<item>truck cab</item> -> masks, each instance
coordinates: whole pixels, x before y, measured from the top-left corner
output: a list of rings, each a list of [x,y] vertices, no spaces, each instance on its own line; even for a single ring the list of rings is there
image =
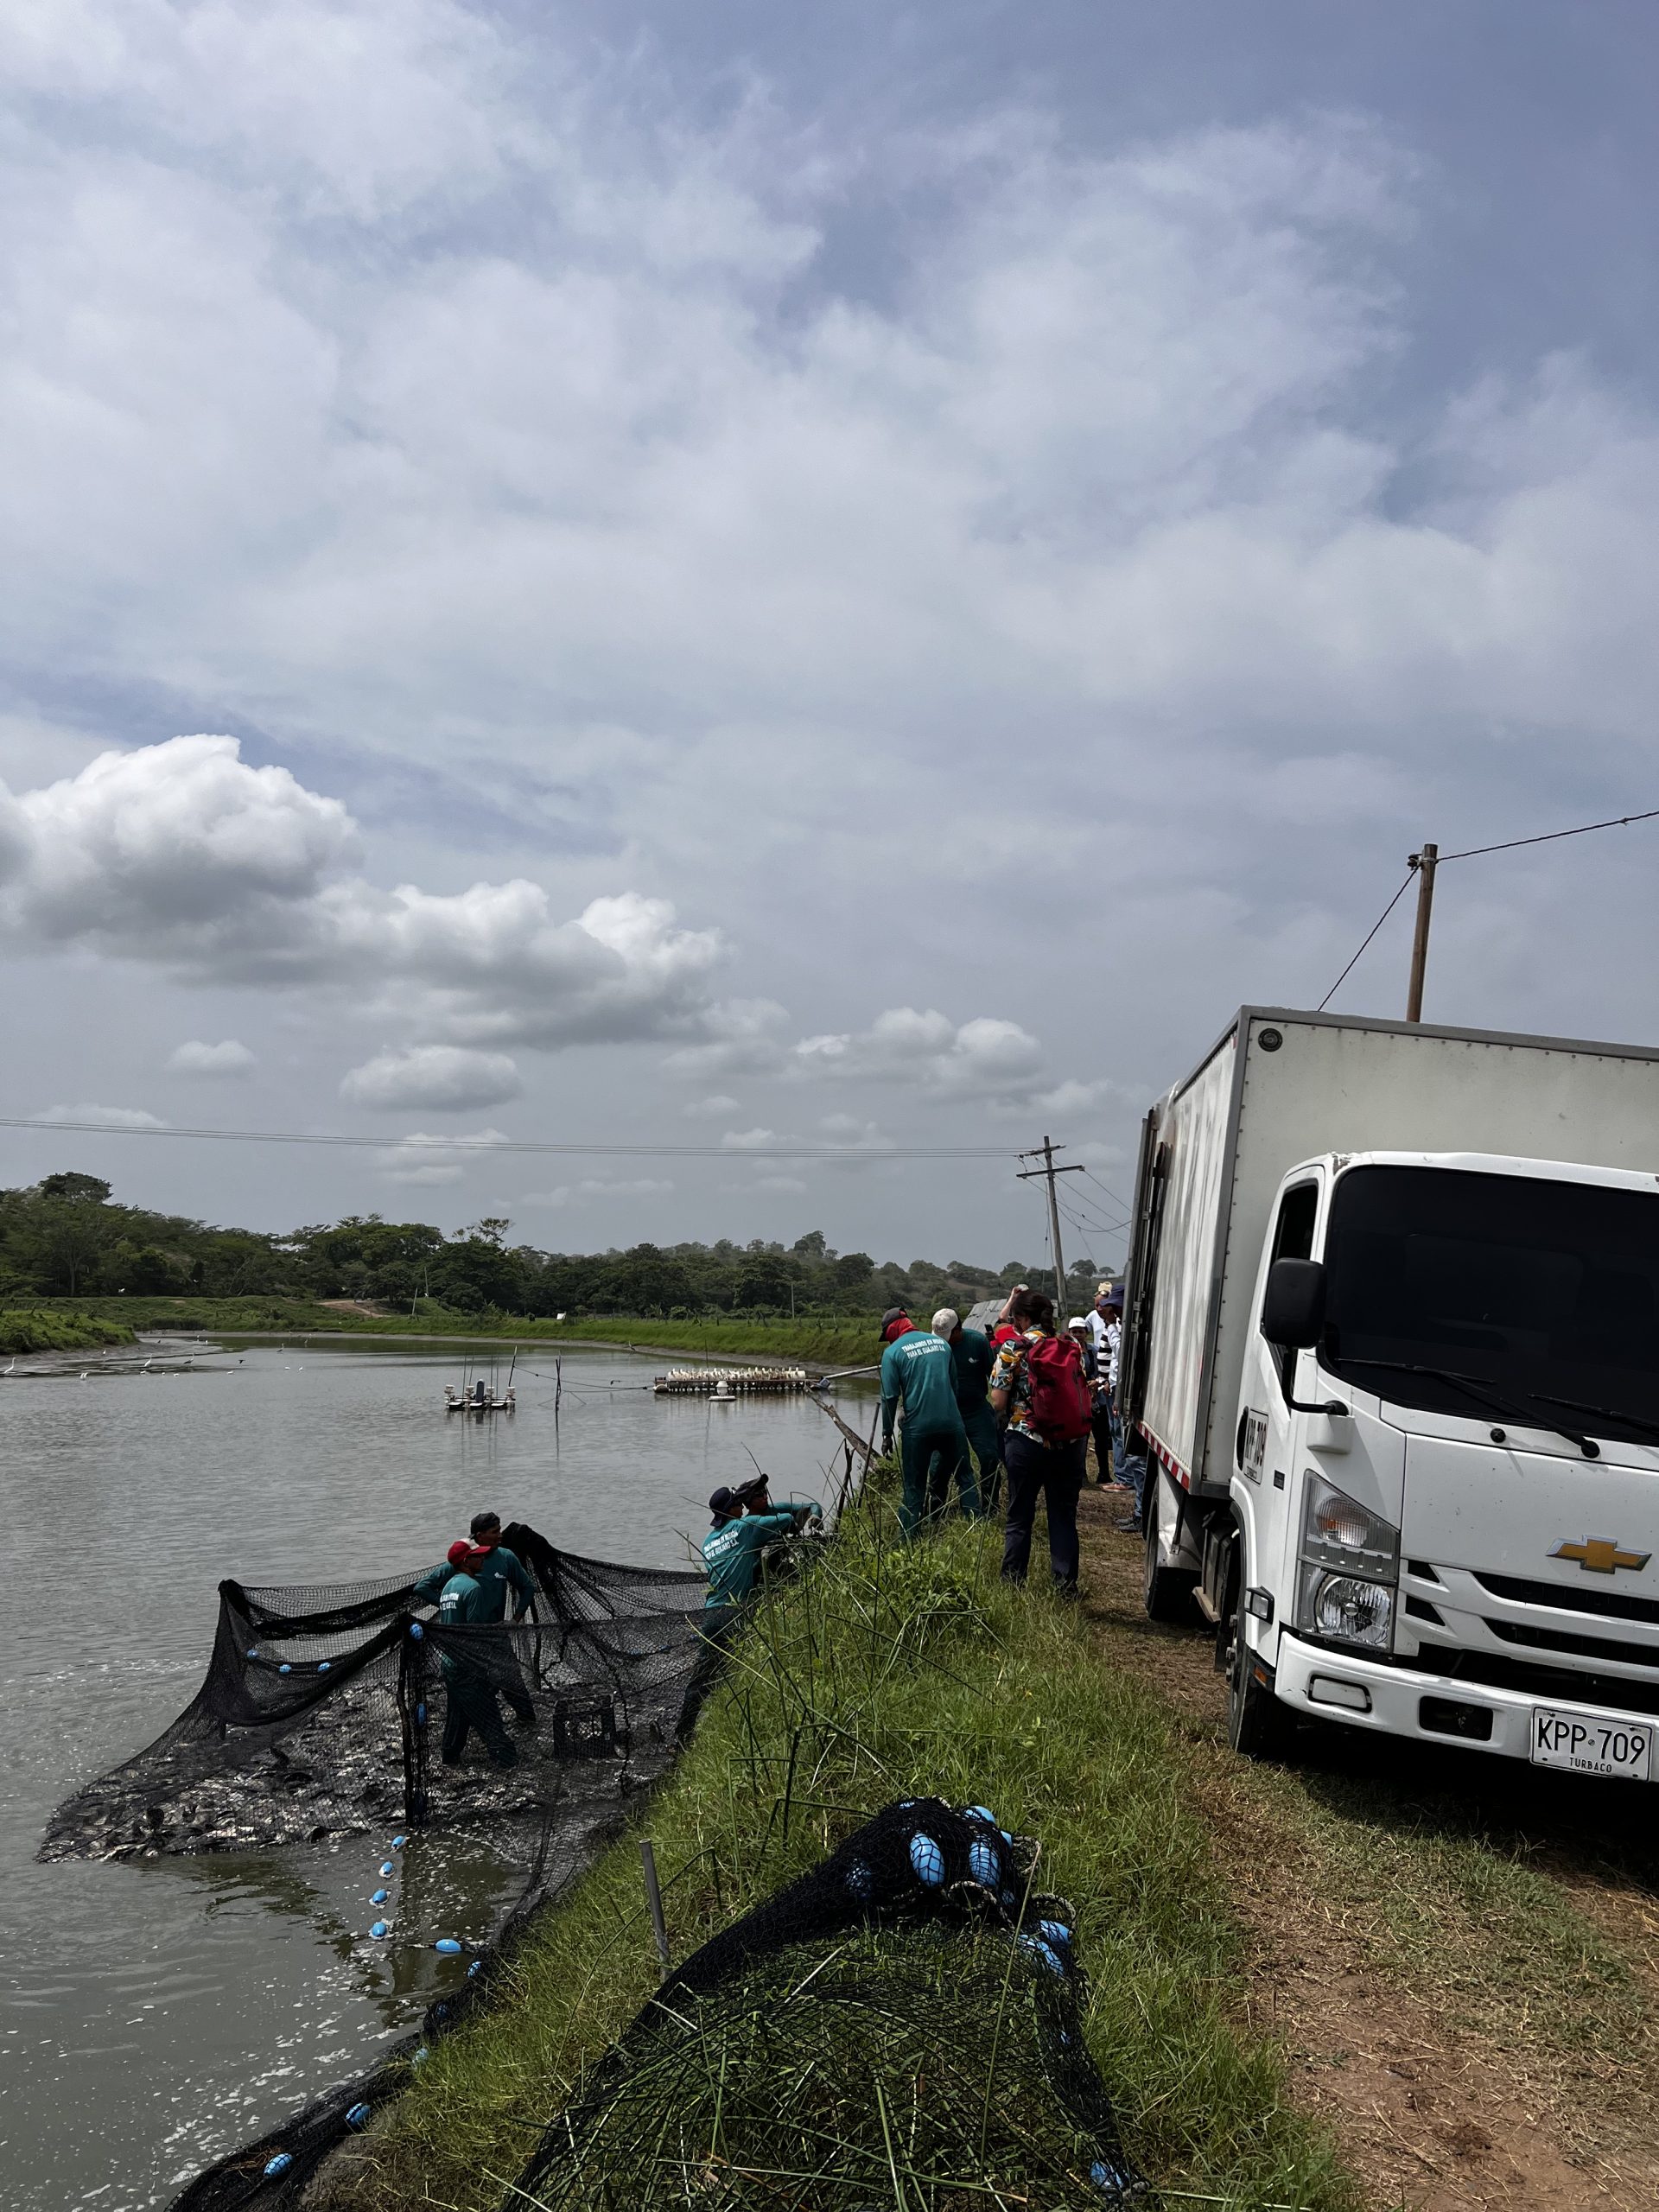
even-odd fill
[[[1240,1750],[1268,1752],[1282,1745],[1293,1714],[1585,1771],[1659,1780],[1659,1182],[1649,1173],[1465,1152],[1329,1153],[1296,1164],[1281,1179],[1255,1270],[1233,1425],[1228,1513],[1204,1509],[1167,1481],[1147,1513],[1149,1575],[1182,1576],[1218,1630],[1218,1655],[1229,1671],[1230,1732]]]

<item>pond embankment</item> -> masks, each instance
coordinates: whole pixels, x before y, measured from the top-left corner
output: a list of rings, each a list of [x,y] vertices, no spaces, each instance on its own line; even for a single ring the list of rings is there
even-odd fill
[[[0,1309],[0,1353],[25,1353],[92,1349],[134,1342],[134,1332],[130,1327],[81,1312],[41,1309]]]
[[[999,1583],[996,1533],[958,1523],[925,1546],[899,1546],[890,1501],[876,1488],[844,1516],[839,1537],[809,1575],[762,1603],[683,1759],[642,1815],[639,1826],[524,1935],[488,2010],[436,2044],[384,2120],[339,2153],[307,2201],[336,2212],[381,2212],[441,2202],[462,2212],[494,2212],[543,2124],[582,2089],[598,2058],[657,1986],[656,1955],[641,1887],[637,1836],[653,1840],[673,1956],[682,1958],[817,1860],[890,1800],[928,1796],[991,1807],[1005,1827],[1042,1840],[1041,1883],[1075,1901],[1079,1954],[1090,1981],[1086,2036],[1136,2161],[1160,2184],[1230,2204],[1356,2212],[1363,2199],[1323,2127],[1294,2111],[1283,2051],[1242,2006],[1251,1936],[1230,1904],[1174,1709],[1131,1669],[1100,1665],[1090,1624],[1039,1588],[1020,1592]],[[871,2113],[913,2110],[927,2085],[897,2057],[872,2081]],[[1055,2175],[1043,2202],[1074,2199]]]

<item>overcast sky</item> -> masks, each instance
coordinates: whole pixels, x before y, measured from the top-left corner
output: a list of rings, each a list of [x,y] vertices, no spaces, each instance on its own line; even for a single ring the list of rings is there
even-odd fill
[[[1073,1244],[1109,1262],[1139,1116],[1244,1001],[1316,1004],[1429,836],[1448,850],[1659,804],[1659,454],[1652,0],[987,0],[453,4],[453,0],[13,0],[0,19],[3,310],[0,650],[0,1113],[395,1137],[478,1136],[475,1150],[320,1150],[0,1130],[0,1181],[85,1166],[135,1200],[269,1228],[368,1209],[456,1226],[491,1211],[550,1248],[824,1231],[884,1258],[1040,1256],[1039,1208],[1002,1160],[884,1158],[888,1148],[1072,1145]],[[1430,1019],[1658,1043],[1654,823],[1447,868],[1437,899]],[[1410,915],[1404,901],[1335,1005],[1401,1014]],[[502,1154],[494,1136],[713,1153]]]

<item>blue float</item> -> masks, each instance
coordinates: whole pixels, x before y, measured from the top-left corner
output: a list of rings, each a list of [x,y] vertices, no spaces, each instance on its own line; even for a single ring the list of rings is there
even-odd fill
[[[389,1934],[389,1923],[383,1920],[377,1920],[372,1926],[369,1932],[372,1938],[375,1940],[384,1940]]]
[[[1018,1902],[1014,1892],[1010,1889],[1004,1889],[1000,1895],[1000,1903],[1004,1910],[1009,1911],[1014,1910]]]
[[[855,1859],[847,1867],[845,1878],[848,1888],[853,1896],[861,1900],[867,1899],[873,1894],[874,1884],[872,1870],[864,1861]]]
[[[400,1849],[405,1847],[409,1840],[405,1834],[396,1834],[391,1840],[391,1847],[395,1850]]]
[[[366,2126],[372,2117],[372,2107],[365,2101],[351,2107],[345,2116],[346,2126],[354,2130],[359,2130]]]
[[[382,1877],[389,1877],[394,1872],[394,1863],[390,1859],[380,1864],[379,1872]]]
[[[1039,1923],[1039,1931],[1042,1937],[1051,1944],[1070,1945],[1073,1939],[1073,1931],[1068,1925],[1045,1918]]]
[[[1001,1855],[996,1847],[982,1838],[976,1838],[969,1844],[968,1856],[969,1871],[974,1879],[985,1888],[994,1890],[998,1886],[1001,1874]]]
[[[276,2154],[266,2164],[263,2171],[265,2177],[273,2177],[285,2172],[292,2163],[291,2154],[284,2152]]]
[[[435,1942],[434,1948],[439,1953],[450,1955],[459,1955],[462,1949],[462,1945],[459,1941],[450,1938],[441,1938]]]
[[[995,1815],[988,1808],[982,1806],[974,1806],[965,1808],[964,1817],[980,1820],[994,1827],[998,1825]]]
[[[292,1670],[291,1666],[287,1662],[282,1662],[278,1669],[280,1675],[289,1675]]]
[[[321,1674],[325,1673],[330,1670],[331,1662],[325,1660],[318,1662],[317,1672]]]
[[[478,1973],[484,1961],[480,1959],[474,1959],[470,1964],[467,1970],[469,1978]]]
[[[1115,2171],[1102,2161],[1096,2161],[1090,2166],[1090,2177],[1094,2185],[1103,2192],[1115,2193],[1122,2189],[1125,2177],[1121,2171]]]
[[[419,1641],[423,1638],[423,1628],[420,1623],[411,1623],[410,1629],[410,1636],[411,1640]]]
[[[411,2054],[410,2063],[412,2069],[424,2063],[429,2055],[429,2047],[423,2044]]]
[[[246,1659],[250,1661],[257,1660],[259,1656],[258,1648],[255,1647],[248,1649],[245,1655]]]
[[[415,1726],[423,1728],[427,1723],[427,1708],[423,1701],[416,1704],[414,1712]]]
[[[940,1886],[944,1878],[944,1862],[943,1852],[936,1840],[924,1833],[918,1832],[912,1837],[909,1850],[910,1861],[918,1878],[928,1886]]]
[[[1023,1936],[1018,1939],[1020,1948],[1058,1976],[1064,1976],[1065,1969],[1063,1961],[1053,1948],[1046,1942],[1033,1936]]]
[[[381,1905],[388,1901],[389,1892],[384,1886],[372,1893],[370,1901],[372,1905]]]

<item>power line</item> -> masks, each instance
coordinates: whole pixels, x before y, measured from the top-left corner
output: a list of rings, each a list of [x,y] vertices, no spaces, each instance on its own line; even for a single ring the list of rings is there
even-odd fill
[[[1611,818],[1572,828],[1439,855],[1440,865],[1450,861],[1571,837],[1614,826],[1624,826],[1646,820],[1659,818],[1659,808],[1626,817]]]
[[[880,1149],[809,1145],[726,1146],[562,1142],[436,1135],[362,1136],[332,1134],[117,1123],[54,1118],[0,1116],[0,1128],[110,1136],[174,1137],[228,1142],[296,1145],[386,1150],[395,1152],[453,1151],[488,1155],[499,1154],[670,1158],[713,1158],[737,1163],[747,1159],[832,1159],[839,1160],[897,1159],[1006,1159],[1014,1155],[1007,1147],[884,1147]]]
[[[1414,868],[1408,871],[1405,878],[1368,933],[1355,954],[1337,980],[1321,1000],[1316,1011],[1323,1011],[1351,974],[1413,880],[1415,871]]]
[[[1090,1170],[1085,1167],[1084,1172],[1086,1179],[1093,1183],[1109,1198],[1116,1204],[1124,1208],[1127,1219],[1129,1209],[1128,1203],[1118,1193],[1109,1186]]]

